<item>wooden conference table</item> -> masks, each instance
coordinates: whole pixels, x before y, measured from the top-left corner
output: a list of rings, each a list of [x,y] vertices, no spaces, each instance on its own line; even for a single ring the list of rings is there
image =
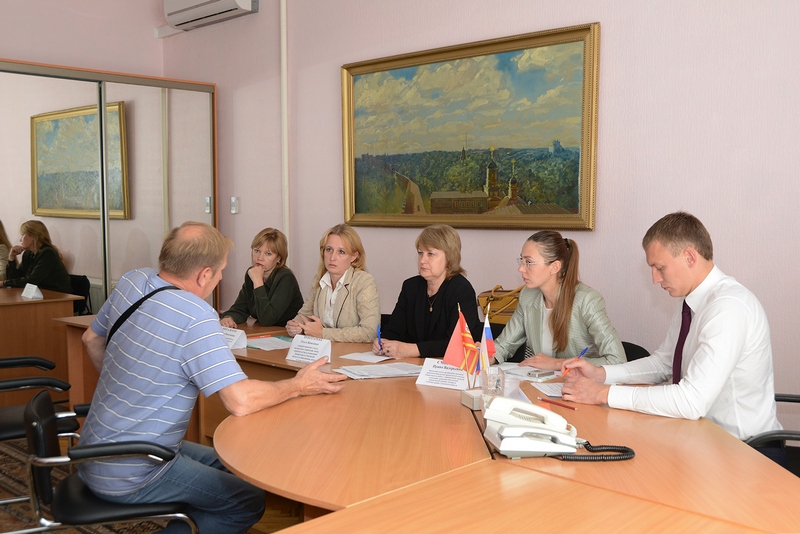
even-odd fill
[[[323,510],[342,510],[295,528],[299,531],[323,531],[339,525],[364,525],[358,521],[369,520],[370,529],[406,530],[427,525],[441,529],[493,523],[485,515],[516,518],[524,531],[537,518],[559,518],[561,526],[598,526],[598,518],[608,518],[609,524],[627,525],[629,513],[639,514],[635,530],[659,523],[650,519],[667,516],[672,520],[660,530],[683,530],[699,524],[703,530],[791,532],[800,530],[800,480],[707,420],[691,421],[659,417],[582,404],[577,411],[551,406],[578,428],[578,435],[594,444],[626,445],[637,451],[634,459],[621,462],[563,462],[553,458],[530,458],[514,461],[501,457],[484,461],[489,455],[471,411],[460,405],[458,392],[416,385],[411,378],[348,381],[340,395],[300,398],[246,417],[229,417],[217,429],[213,443],[222,461],[236,474],[267,490],[318,507],[311,516]],[[474,516],[472,520],[451,510],[447,504]],[[527,383],[522,388],[531,399],[537,395]],[[574,511],[583,510],[592,514],[582,520]],[[482,500],[476,495],[483,489],[487,495]],[[518,491],[525,492],[526,499],[518,500]]]
[[[56,365],[55,370],[49,371],[27,368],[3,369],[3,378],[15,378],[29,376],[48,376],[68,381],[67,353],[53,318],[73,315],[73,301],[83,299],[79,296],[41,289],[44,299],[27,299],[22,297],[23,288],[10,288],[2,287],[0,293],[0,357],[25,356],[37,356],[52,360]],[[25,404],[37,392],[33,391],[4,392],[0,397],[0,406]],[[66,394],[55,394],[56,399],[66,398]]]

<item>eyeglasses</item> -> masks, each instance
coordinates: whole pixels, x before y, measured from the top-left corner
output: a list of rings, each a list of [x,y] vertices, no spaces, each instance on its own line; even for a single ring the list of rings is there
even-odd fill
[[[517,262],[518,266],[523,266],[528,269],[535,265],[547,265],[553,263],[552,261],[535,262],[518,257]]]

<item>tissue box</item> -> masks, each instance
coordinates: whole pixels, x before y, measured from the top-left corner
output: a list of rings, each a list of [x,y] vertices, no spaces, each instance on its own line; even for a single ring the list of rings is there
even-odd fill
[[[474,411],[481,409],[482,397],[482,390],[479,388],[475,389],[463,390],[461,392],[461,403],[465,406]]]

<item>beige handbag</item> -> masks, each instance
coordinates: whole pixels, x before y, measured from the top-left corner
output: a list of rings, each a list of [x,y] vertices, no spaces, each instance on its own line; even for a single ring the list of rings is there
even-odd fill
[[[501,285],[497,285],[492,290],[481,292],[478,296],[478,302],[485,316],[488,314],[489,323],[506,324],[513,314],[517,307],[520,292],[525,286],[523,285],[513,290],[504,290]]]

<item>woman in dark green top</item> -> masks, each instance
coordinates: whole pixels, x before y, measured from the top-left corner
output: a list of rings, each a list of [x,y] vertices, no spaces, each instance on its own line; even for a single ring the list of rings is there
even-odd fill
[[[288,254],[287,239],[283,233],[273,228],[266,228],[257,234],[251,243],[252,255],[252,265],[245,275],[244,283],[236,300],[232,307],[221,315],[221,326],[234,327],[239,323],[244,323],[252,315],[257,323],[263,326],[285,326],[287,321],[294,318],[303,304],[303,298],[297,281],[291,270],[285,265]]]
[[[33,284],[42,289],[68,293],[72,291],[70,278],[59,252],[56,247],[52,244],[48,230],[42,222],[37,220],[30,220],[22,224],[20,231],[22,236],[20,245],[13,246],[8,254],[8,264],[6,270],[6,279],[2,284],[7,287],[23,287],[27,284]],[[21,254],[21,262],[17,264],[17,258]]]

